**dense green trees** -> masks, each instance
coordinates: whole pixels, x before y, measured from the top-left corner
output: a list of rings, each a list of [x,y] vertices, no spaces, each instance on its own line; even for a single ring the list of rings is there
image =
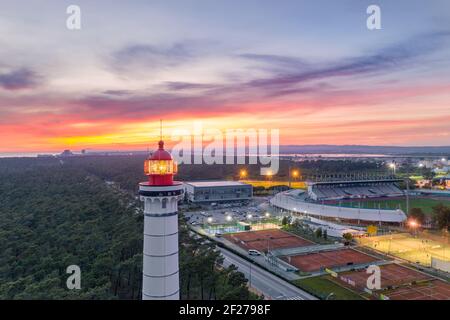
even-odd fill
[[[446,207],[441,203],[434,207],[433,206],[434,220],[435,223],[439,229],[445,229],[450,230],[450,207]]]
[[[353,237],[354,236],[350,233],[344,233],[343,236],[344,239],[348,242],[352,241]]]
[[[124,189],[137,191],[137,182],[144,180],[143,167],[144,155],[140,155],[128,156],[123,155],[119,156],[96,156],[74,157],[63,158],[64,166],[72,166],[83,169],[103,179],[118,182]],[[293,162],[284,160],[280,160],[279,170],[277,174],[273,179],[287,181],[289,176],[289,168],[294,168],[298,169],[302,178],[317,178],[318,176],[362,173],[387,173],[386,167],[382,162],[364,161],[357,162],[348,160],[309,160],[298,162]],[[247,179],[265,180],[267,178],[260,175],[261,165],[197,165],[193,164],[189,165],[181,164],[179,168],[177,179],[184,180],[221,179],[238,179],[240,170],[244,168],[247,172]]]
[[[0,299],[140,299],[142,275],[142,239],[143,219],[134,189],[138,181],[142,180],[142,158],[131,166],[124,157],[87,157],[66,159],[0,159]],[[232,268],[223,269],[220,265],[220,256],[212,244],[190,235],[184,220],[180,217],[180,258],[181,296],[193,299],[246,299],[252,297],[247,290],[245,278]],[[81,268],[81,290],[67,290],[66,285],[66,268],[73,263]],[[105,180],[118,181],[121,188],[106,185]]]
[[[142,217],[135,214],[133,208],[124,204],[134,200],[117,194],[106,187],[103,181],[80,170],[70,169],[55,166],[50,168],[37,168],[0,174],[0,297],[9,299],[66,298],[98,298],[107,299],[116,298],[133,299],[138,298],[141,279]],[[65,284],[67,276],[66,267],[73,264],[80,266],[82,274],[82,290],[67,290]]]
[[[323,228],[318,228],[315,230],[315,234],[317,238],[321,238],[323,234],[322,229]]]

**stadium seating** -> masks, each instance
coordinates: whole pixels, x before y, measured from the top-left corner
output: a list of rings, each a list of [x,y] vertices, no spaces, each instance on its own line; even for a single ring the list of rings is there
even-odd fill
[[[394,182],[373,182],[375,181],[367,182],[361,181],[359,182],[355,182],[339,183],[313,184],[310,193],[311,198],[315,200],[333,200],[357,198],[391,197],[403,195],[403,192],[396,186]]]

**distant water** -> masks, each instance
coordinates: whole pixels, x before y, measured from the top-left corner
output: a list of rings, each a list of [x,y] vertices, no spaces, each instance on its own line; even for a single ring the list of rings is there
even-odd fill
[[[352,154],[346,153],[298,153],[292,154],[281,154],[281,156],[289,156],[303,158],[309,157],[314,158],[320,157],[323,158],[353,158],[357,157],[372,158],[389,157],[392,157],[392,155],[380,154],[354,153],[350,153]],[[402,155],[398,155],[396,156],[400,156]]]
[[[39,154],[44,154],[46,153],[0,153],[0,158],[18,157],[37,157],[38,155]]]

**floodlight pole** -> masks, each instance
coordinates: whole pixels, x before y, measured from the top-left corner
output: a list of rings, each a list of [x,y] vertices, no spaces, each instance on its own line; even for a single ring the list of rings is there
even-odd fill
[[[409,215],[409,204],[410,206],[409,199],[409,180],[410,179],[406,178],[406,190],[407,188],[406,193],[406,212],[407,210],[406,214]]]
[[[249,262],[249,286],[251,289],[252,274],[251,275],[252,269],[252,262]]]
[[[288,173],[288,187],[291,188],[291,165],[289,160]]]

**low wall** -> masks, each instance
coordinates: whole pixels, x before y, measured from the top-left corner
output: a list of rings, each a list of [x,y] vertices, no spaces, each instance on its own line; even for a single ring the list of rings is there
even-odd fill
[[[303,201],[297,197],[304,191],[295,190],[279,193],[273,197],[270,201],[272,205],[289,211],[301,213],[314,216],[344,219],[349,220],[355,220],[375,222],[401,223],[407,219],[406,215],[401,209],[395,210],[371,209],[339,207],[337,206],[324,205],[316,203]]]
[[[431,264],[432,268],[449,273],[450,273],[450,261],[446,261],[432,257],[431,260]]]

